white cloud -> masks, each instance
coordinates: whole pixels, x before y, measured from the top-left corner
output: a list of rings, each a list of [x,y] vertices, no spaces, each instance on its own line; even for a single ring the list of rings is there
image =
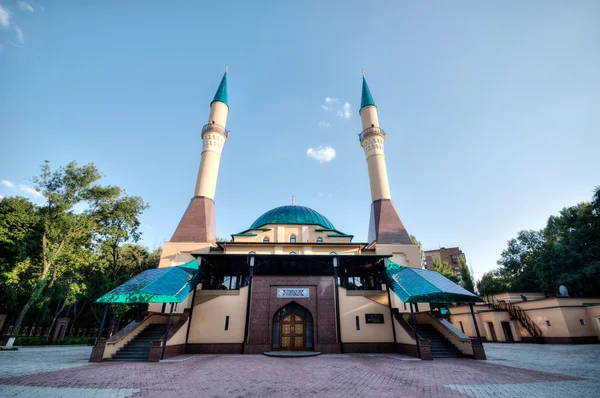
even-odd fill
[[[12,25],[14,30],[16,33],[19,44],[24,44],[24,39],[22,29],[21,31],[20,27],[13,23]]]
[[[328,163],[332,161],[336,156],[336,150],[329,146],[315,148],[308,148],[307,152],[307,156],[308,156],[322,163]]]
[[[2,195],[0,195],[0,200],[1,200],[6,197]]]
[[[4,186],[8,188],[15,188],[15,185],[11,182],[7,180],[3,180],[2,179],[1,184]]]
[[[33,188],[25,185],[20,184],[19,187],[19,189],[27,194],[32,197],[37,198],[42,198],[44,197],[41,193],[37,191]]]
[[[337,116],[341,117],[345,119],[349,119],[351,116],[351,105],[349,102],[345,102],[343,106],[342,110],[338,110],[337,115]]]
[[[326,121],[321,121],[318,123],[319,127],[323,128],[331,126],[330,125],[330,123]]]
[[[10,24],[10,15],[7,10],[2,7],[2,5],[0,5],[0,27],[4,27],[5,28],[9,26]]]
[[[339,101],[338,100],[337,98],[326,97],[325,100],[324,104],[320,107],[323,107],[321,108],[327,111],[331,111],[332,109],[332,104]]]
[[[34,12],[34,8],[29,4],[24,1],[19,1],[19,7],[21,11],[25,11]]]

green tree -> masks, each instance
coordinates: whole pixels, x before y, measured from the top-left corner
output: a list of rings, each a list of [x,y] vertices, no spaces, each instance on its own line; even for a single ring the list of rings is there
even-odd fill
[[[501,253],[501,257],[497,263],[509,272],[513,278],[512,288],[516,290],[527,291],[540,291],[539,280],[536,269],[541,265],[545,241],[543,231],[529,231],[519,231],[517,238],[508,241],[508,247]]]
[[[484,273],[481,279],[477,281],[477,289],[480,295],[489,295],[512,291],[513,275],[505,268],[500,268]]]
[[[437,272],[445,277],[455,283],[459,282],[458,278],[450,265],[446,262],[436,258],[433,261],[431,270]]]
[[[419,252],[420,256],[421,266],[423,266],[425,259],[424,252],[422,248],[422,244],[414,235],[410,235],[410,238],[413,244],[417,245],[418,247]]]
[[[40,208],[38,212],[41,223],[41,235],[38,243],[41,250],[39,261],[41,266],[35,277],[34,287],[27,301],[19,313],[11,336],[16,337],[19,332],[24,319],[31,306],[39,300],[46,287],[52,285],[72,264],[71,260],[79,261],[76,256],[72,255],[83,242],[90,242],[95,221],[95,211],[100,204],[118,194],[118,187],[103,187],[95,184],[102,176],[95,166],[91,163],[80,168],[75,161],[70,163],[65,167],[61,167],[55,171],[51,170],[49,162],[47,161],[42,167],[41,174],[33,179],[36,184],[36,189],[43,194],[46,199],[46,205]],[[80,214],[74,213],[74,207],[80,204],[87,206],[87,210]]]
[[[461,277],[460,278],[460,285],[465,289],[475,294],[475,288],[471,272],[465,261],[462,257],[459,257],[458,263],[460,268]]]

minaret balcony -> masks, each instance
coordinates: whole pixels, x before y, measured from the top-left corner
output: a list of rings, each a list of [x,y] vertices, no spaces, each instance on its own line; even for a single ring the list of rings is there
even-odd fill
[[[382,128],[378,127],[369,127],[365,129],[359,134],[359,140],[361,141],[368,136],[373,135],[383,135],[385,138],[386,134],[385,132]]]
[[[212,123],[210,123],[203,126],[202,131],[202,135],[204,135],[204,133],[211,132],[217,132],[222,134],[227,138],[229,137],[230,131],[225,128],[225,127],[218,124]]]

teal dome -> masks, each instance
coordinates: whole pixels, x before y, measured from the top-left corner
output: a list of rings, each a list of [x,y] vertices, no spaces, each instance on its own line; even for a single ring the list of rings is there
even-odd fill
[[[318,225],[327,229],[335,230],[335,228],[331,222],[324,216],[318,212],[308,207],[292,205],[288,205],[275,208],[268,211],[262,215],[251,225],[250,229],[256,229],[268,224],[301,224]]]

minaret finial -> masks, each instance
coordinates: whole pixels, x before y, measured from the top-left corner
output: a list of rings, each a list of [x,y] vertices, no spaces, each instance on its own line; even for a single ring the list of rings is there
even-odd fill
[[[363,79],[365,77],[365,73],[363,68],[362,70],[362,75]]]
[[[293,197],[292,195],[292,203],[290,204],[295,205],[294,195]]]
[[[226,65],[225,69],[225,73],[229,72],[228,71],[228,65]]]

